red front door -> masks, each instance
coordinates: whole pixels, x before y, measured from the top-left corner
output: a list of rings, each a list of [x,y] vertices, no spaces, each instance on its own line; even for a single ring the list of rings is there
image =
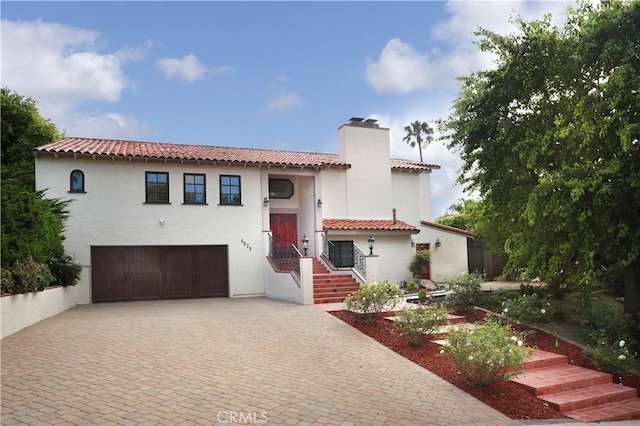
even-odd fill
[[[297,247],[297,218],[295,214],[270,214],[270,226],[274,240],[280,247],[292,244]]]

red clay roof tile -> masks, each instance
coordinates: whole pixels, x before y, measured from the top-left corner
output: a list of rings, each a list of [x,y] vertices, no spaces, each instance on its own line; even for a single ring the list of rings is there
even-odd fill
[[[409,231],[413,233],[417,233],[420,231],[415,227],[402,221],[384,220],[364,220],[342,219],[323,219],[323,228],[325,232],[333,230],[334,231]]]

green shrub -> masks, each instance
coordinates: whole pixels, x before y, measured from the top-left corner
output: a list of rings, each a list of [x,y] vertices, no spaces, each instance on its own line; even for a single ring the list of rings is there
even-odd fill
[[[5,268],[0,268],[1,284],[1,293],[13,293],[15,288],[15,281],[13,275],[11,271]]]
[[[80,279],[82,268],[82,266],[73,262],[71,257],[65,255],[58,259],[48,262],[48,266],[55,279],[52,285],[72,286],[77,284]]]
[[[594,330],[603,331],[614,340],[619,340],[625,332],[626,320],[622,312],[610,301],[604,298],[596,297],[591,299],[589,304],[586,308],[585,317],[590,327]]]
[[[435,305],[431,306],[420,305],[418,308],[413,309],[409,308],[397,312],[394,324],[396,333],[401,336],[406,338],[412,347],[418,347],[422,346],[423,342],[438,332],[441,328],[449,323],[448,314],[447,310],[443,307]]]
[[[396,283],[392,283],[385,281],[371,283],[366,282],[361,286],[359,290],[347,297],[344,302],[348,310],[361,316],[368,322],[373,324],[378,320],[383,312],[393,309],[403,298],[403,293]]]
[[[544,287],[532,285],[530,284],[520,284],[520,287],[519,292],[521,296],[527,295],[528,296],[532,295],[536,295],[541,297],[545,295],[546,290]]]
[[[430,260],[430,252],[427,250],[418,250],[413,256],[408,266],[408,270],[409,269],[414,279],[421,279],[426,268],[429,264]]]
[[[634,343],[628,339],[612,339],[603,330],[590,332],[588,350],[592,357],[592,363],[596,369],[623,376],[630,375],[635,364],[635,358],[638,355],[630,349]]]
[[[447,295],[446,300],[447,305],[456,308],[468,309],[470,305],[477,304],[481,293],[481,285],[484,281],[483,275],[476,273],[462,273],[445,281],[445,290],[453,292]]]
[[[418,293],[418,298],[421,303],[423,303],[427,302],[428,296],[427,297],[427,292],[424,290],[420,290]]]
[[[507,300],[503,302],[502,313],[509,318],[519,321],[525,324],[538,324],[548,322],[551,320],[551,313],[547,311],[548,304],[544,305],[542,300],[535,293],[530,295],[525,294],[513,300]]]
[[[45,289],[49,284],[55,280],[49,269],[45,264],[39,263],[29,256],[25,259],[16,262],[12,270],[15,282],[14,294],[41,291]]]
[[[534,350],[525,346],[526,332],[518,333],[509,325],[503,325],[493,318],[489,317],[481,324],[476,322],[476,328],[472,330],[465,327],[456,327],[449,331],[448,336],[449,346],[442,350],[449,354],[460,372],[478,387],[485,387],[496,380],[503,380],[508,381],[513,376],[523,371],[526,358],[532,355]]]
[[[419,285],[414,281],[413,281],[407,286],[407,290],[413,292],[419,290]]]

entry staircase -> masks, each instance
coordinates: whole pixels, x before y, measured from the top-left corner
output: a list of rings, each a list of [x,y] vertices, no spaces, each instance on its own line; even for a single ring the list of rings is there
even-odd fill
[[[360,288],[358,283],[351,274],[332,274],[319,260],[314,258],[313,261],[313,274],[314,304],[325,303],[338,303],[343,302],[346,297]]]

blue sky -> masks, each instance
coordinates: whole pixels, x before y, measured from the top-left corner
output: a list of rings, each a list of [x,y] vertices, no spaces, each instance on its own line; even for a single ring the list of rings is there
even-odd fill
[[[295,2],[2,2],[2,37],[1,86],[37,100],[41,114],[71,136],[338,153],[337,128],[353,117],[374,118],[390,129],[392,157],[419,160],[419,153],[402,141],[404,126],[415,120],[432,121],[447,117],[459,87],[456,77],[493,66],[493,57],[478,51],[473,33],[480,26],[503,34],[515,31],[508,18],[516,14],[532,20],[552,12],[555,22],[563,22],[565,8],[573,2],[546,1]],[[447,207],[466,195],[455,182],[461,160],[441,142],[435,142],[424,151],[424,161],[443,166],[432,174],[433,219],[445,213]]]

